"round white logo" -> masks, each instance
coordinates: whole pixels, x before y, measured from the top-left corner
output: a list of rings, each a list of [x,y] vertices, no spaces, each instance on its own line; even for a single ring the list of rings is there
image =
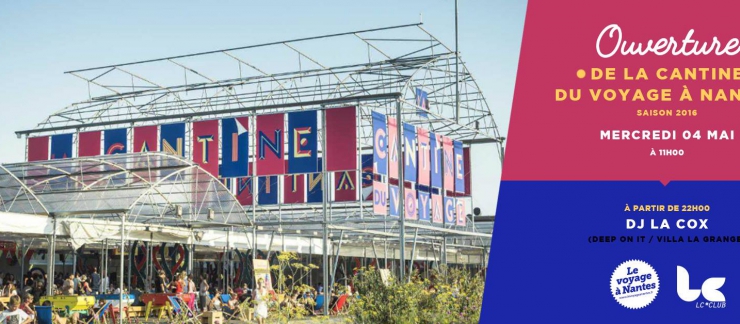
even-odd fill
[[[657,273],[652,266],[645,262],[640,260],[628,260],[616,267],[611,277],[611,292],[616,301],[623,306],[630,309],[639,309],[648,306],[655,298],[659,290],[659,279]]]

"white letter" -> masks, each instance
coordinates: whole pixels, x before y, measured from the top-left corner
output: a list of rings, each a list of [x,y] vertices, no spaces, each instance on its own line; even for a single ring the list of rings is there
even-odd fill
[[[602,31],[597,39],[596,48],[598,54],[603,58],[608,58],[612,56],[616,53],[618,49],[622,39],[622,35],[620,27],[616,24],[609,25]],[[618,31],[618,40],[616,45],[612,51],[608,54],[603,54],[600,48],[600,43],[603,36],[609,30],[609,38],[613,38],[614,31]]]

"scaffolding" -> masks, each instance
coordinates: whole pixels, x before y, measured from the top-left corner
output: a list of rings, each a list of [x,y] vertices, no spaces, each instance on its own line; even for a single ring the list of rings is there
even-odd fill
[[[82,80],[87,88],[88,98],[71,104],[49,116],[32,129],[17,131],[18,136],[33,136],[222,118],[248,116],[304,110],[325,110],[353,105],[357,110],[357,180],[361,181],[361,155],[372,151],[372,111],[398,118],[398,124],[408,123],[460,141],[467,146],[484,143],[495,145],[501,162],[504,139],[500,134],[482,91],[458,54],[431,34],[419,23],[304,38],[68,71],[66,73]],[[472,217],[462,226],[405,220],[402,207],[400,218],[372,214],[372,202],[362,200],[362,186],[357,185],[356,202],[333,202],[331,195],[332,173],[324,171],[323,176],[323,203],[232,206],[228,211],[239,215],[225,223],[183,218],[168,221],[165,225],[180,226],[235,226],[252,232],[252,237],[266,233],[322,238],[324,283],[332,282],[342,247],[370,248],[377,260],[381,248],[387,260],[389,248],[393,250],[391,258],[401,259],[398,275],[402,280],[412,272],[405,263],[423,253],[430,254],[443,265],[447,263],[447,249],[454,246],[460,255],[478,255],[480,264],[486,265],[494,216]],[[164,203],[146,207],[147,211],[136,216],[165,222],[156,214],[172,212],[173,204]],[[416,89],[428,92],[428,107],[417,106]],[[319,127],[319,157],[323,150],[325,137],[321,121]],[[141,159],[138,154],[119,156],[126,161]],[[404,183],[403,164],[399,163],[399,183]],[[100,207],[89,204],[81,214]],[[329,257],[335,255],[333,269],[329,269]],[[116,177],[112,175],[105,182],[115,185]],[[259,181],[253,181],[255,194]],[[128,170],[129,176],[139,172]],[[402,127],[397,128],[401,139]],[[45,186],[54,187],[50,180]]]

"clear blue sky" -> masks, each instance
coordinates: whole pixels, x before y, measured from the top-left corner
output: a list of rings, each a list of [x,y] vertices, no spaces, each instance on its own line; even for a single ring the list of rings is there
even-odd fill
[[[24,160],[24,141],[16,138],[13,131],[32,128],[47,116],[71,103],[87,98],[86,85],[82,81],[62,73],[68,70],[311,36],[419,22],[419,14],[423,14],[424,28],[450,46],[454,45],[454,0],[298,1],[168,1],[47,1],[4,1],[0,3],[0,111],[3,128],[0,132],[0,163],[15,162]],[[491,106],[496,121],[505,137],[508,126],[526,5],[524,0],[459,0],[459,14],[460,50],[469,69],[476,78]],[[474,204],[481,207],[485,214],[493,214],[498,191],[497,183],[500,176],[500,164],[491,162],[495,152],[491,146],[475,146],[473,153],[473,178]]]

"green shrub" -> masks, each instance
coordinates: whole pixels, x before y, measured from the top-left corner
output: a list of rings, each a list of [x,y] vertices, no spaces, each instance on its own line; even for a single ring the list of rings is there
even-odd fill
[[[458,269],[444,269],[431,275],[429,279],[413,278],[409,283],[400,283],[394,278],[390,278],[387,287],[383,282],[378,271],[370,267],[359,271],[354,280],[356,292],[361,296],[351,304],[349,312],[352,321],[357,324],[388,323],[478,323],[481,308],[484,283],[482,276]]]

